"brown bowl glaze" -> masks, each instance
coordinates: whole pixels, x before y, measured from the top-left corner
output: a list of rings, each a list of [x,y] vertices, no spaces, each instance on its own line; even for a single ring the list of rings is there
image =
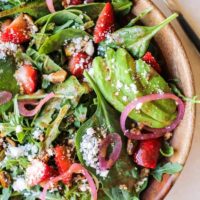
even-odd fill
[[[161,50],[161,54],[162,53],[166,62],[167,68],[171,78],[178,78],[180,81],[179,86],[182,90],[186,96],[191,97],[194,95],[194,91],[193,84],[192,75],[187,57],[183,47],[175,32],[172,27],[169,25],[163,29],[155,36],[155,40]],[[195,105],[190,103],[186,103],[184,119],[182,121],[175,131],[171,142],[175,150],[175,154],[170,159],[170,161],[179,163],[184,165],[190,150],[192,139],[194,127]],[[154,180],[151,182],[147,190],[142,194],[142,199],[147,200],[156,200],[163,199],[166,195],[175,182],[179,174],[173,175],[164,175],[162,182],[158,182]],[[150,26],[158,24],[163,21],[165,17],[160,11],[151,1],[147,0],[135,0],[134,3],[133,14],[138,15],[142,11],[147,8],[152,7],[153,9],[142,21],[145,25]]]

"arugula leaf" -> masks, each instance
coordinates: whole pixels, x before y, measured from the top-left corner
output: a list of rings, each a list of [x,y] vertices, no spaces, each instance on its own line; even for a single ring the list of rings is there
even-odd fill
[[[87,32],[77,29],[70,28],[62,30],[46,39],[45,41],[40,48],[39,51],[40,54],[47,54],[59,49],[63,44],[64,46],[65,41],[70,40],[74,38],[83,37],[89,34],[85,33]]]
[[[107,43],[109,46],[114,47],[121,46],[125,48],[130,51],[131,54],[136,57],[139,58],[143,56],[147,50],[149,46],[150,40],[154,37],[156,33],[169,23],[178,16],[175,12],[174,14],[169,17],[162,22],[161,24],[154,26],[150,27],[144,26],[139,26],[127,27],[120,29],[112,34],[111,37],[112,39],[113,37],[113,41],[109,42],[111,41],[108,40],[103,43]]]
[[[110,189],[106,190],[108,189],[105,190],[106,194],[109,198],[111,200],[138,200],[140,199],[136,196],[135,196],[128,191],[124,189],[120,189],[120,188],[115,187]]]
[[[10,170],[15,166],[17,166],[21,168],[22,169],[26,169],[29,164],[29,162],[26,157],[21,157],[14,159],[16,158],[9,158],[7,155],[7,159],[6,161],[3,165],[4,168],[5,166],[6,170]]]
[[[51,144],[58,136],[60,134],[59,127],[63,119],[67,113],[70,107],[71,106],[67,104],[63,106],[60,110],[56,118],[49,126],[45,134],[45,140],[43,144],[44,145],[43,148],[48,149]]]
[[[48,74],[58,71],[63,69],[58,65],[48,56],[43,54],[44,55],[39,54],[38,52],[31,48],[28,48],[26,52],[27,55],[31,57],[34,63],[38,70],[46,74]]]
[[[108,133],[117,133],[121,135],[124,144],[119,158],[115,164],[111,169],[108,174],[108,176],[104,179],[96,174],[96,170],[92,168],[87,166],[85,167],[99,178],[97,179],[102,183],[103,189],[102,189],[105,193],[100,193],[98,199],[105,199],[106,190],[108,190],[114,187],[118,187],[124,184],[127,186],[127,190],[131,193],[134,193],[134,186],[136,181],[130,172],[134,167],[134,165],[131,159],[127,154],[125,146],[126,141],[120,129],[118,119],[119,121],[119,117],[115,110],[107,104],[107,103],[96,85],[93,80],[85,70],[84,75],[94,90],[97,96],[97,109],[93,116],[82,125],[77,132],[75,138],[75,144],[77,152],[78,157],[81,163],[86,164],[82,156],[80,149],[82,138],[86,132],[87,129],[91,127],[96,128],[100,127],[106,129]]]
[[[164,166],[158,165],[156,169],[151,172],[151,174],[157,181],[161,181],[162,179],[163,174],[173,174],[177,173],[181,171],[183,167],[178,163],[173,163],[169,162],[163,165]]]
[[[166,140],[163,144],[162,148],[160,149],[160,153],[165,157],[170,157],[174,154],[174,150],[172,146],[170,146],[170,145]]]

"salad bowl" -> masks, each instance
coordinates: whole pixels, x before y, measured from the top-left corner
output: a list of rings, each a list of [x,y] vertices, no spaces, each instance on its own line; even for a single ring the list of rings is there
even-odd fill
[[[0,198],[4,200],[11,199],[27,199],[31,197],[35,200],[57,199],[62,200],[133,200],[156,200],[163,199],[176,180],[186,161],[190,148],[194,128],[195,102],[193,85],[189,62],[178,37],[170,24],[178,15],[174,13],[166,19],[156,6],[149,0],[113,0],[109,1],[71,0],[34,0],[30,2],[25,0],[21,0],[15,4],[6,1],[0,2],[0,134]]]
[[[192,74],[189,61],[179,38],[177,34],[171,25],[169,25],[163,29],[155,36],[155,40],[159,47],[165,59],[167,66],[167,71],[170,75],[170,77],[178,77],[180,81],[179,84],[180,87],[183,91],[186,96],[191,97],[194,95],[194,88]],[[169,159],[174,162],[178,162],[184,164],[186,161],[190,150],[192,139],[194,127],[195,105],[190,103],[186,103],[186,109],[184,119],[176,129],[173,136],[171,142],[175,149],[175,154]],[[149,187],[143,194],[143,199],[148,200],[154,200],[163,199],[167,194],[177,179],[179,174],[173,175],[164,175],[162,182],[158,182],[154,180]],[[149,26],[157,24],[161,22],[164,18],[162,12],[151,1],[145,0],[134,1],[135,5],[132,12],[136,15],[146,8],[151,7],[153,8],[153,11],[146,17],[141,21],[145,24]]]

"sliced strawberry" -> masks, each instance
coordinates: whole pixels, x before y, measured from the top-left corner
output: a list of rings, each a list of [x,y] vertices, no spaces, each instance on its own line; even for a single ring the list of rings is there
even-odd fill
[[[18,83],[25,94],[33,94],[31,93],[35,92],[37,85],[37,70],[33,68],[34,67],[30,64],[25,64],[19,68],[15,73],[15,77]]]
[[[78,52],[80,53],[75,53],[71,58],[69,62],[69,70],[71,73],[72,74],[76,76],[77,77],[81,77],[83,75],[84,69],[86,69],[90,67],[92,60],[92,58],[84,52]]]
[[[159,73],[161,73],[161,69],[159,64],[158,64],[156,60],[151,53],[152,52],[148,52],[143,56],[142,60],[146,62],[146,63],[150,65]]]
[[[83,3],[85,1],[81,0],[63,0],[62,3],[62,4],[65,8],[71,5],[78,5]]]
[[[51,166],[49,166],[45,163],[39,160],[36,159],[32,161],[31,165],[27,167],[26,172],[26,178],[28,185],[33,186],[37,185],[43,182],[47,181],[52,177],[58,174],[56,172]]]
[[[134,161],[139,165],[144,167],[153,169],[156,168],[158,157],[159,159],[159,153],[161,145],[161,143],[160,139],[152,139],[148,140],[140,141],[139,146],[137,150],[134,155]]]
[[[72,160],[70,159],[68,154],[70,153],[67,152],[67,148],[64,146],[58,146],[60,145],[56,146],[54,149],[55,153],[55,161],[58,168],[58,170],[60,174],[64,173],[69,169],[72,164]]]
[[[105,4],[105,6],[101,12],[97,21],[96,24],[94,31],[94,41],[95,43],[99,43],[104,40],[106,39],[107,34],[112,32],[114,29],[114,14],[113,9],[111,3],[109,3],[109,2]]]
[[[21,14],[11,23],[6,27],[1,36],[2,41],[5,42],[11,42],[17,44],[21,44],[25,42],[29,41],[30,37],[28,31],[28,26],[27,22],[24,18],[23,14]]]

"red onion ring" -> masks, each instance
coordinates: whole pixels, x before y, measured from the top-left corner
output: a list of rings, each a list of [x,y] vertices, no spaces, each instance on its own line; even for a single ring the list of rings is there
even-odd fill
[[[0,94],[0,105],[2,105],[6,103],[12,99],[12,93],[11,93],[7,91],[1,91]]]
[[[50,12],[52,13],[56,12],[54,7],[53,0],[46,0],[46,4]]]
[[[53,178],[44,186],[42,194],[40,195],[40,199],[43,200],[47,199],[46,198],[46,193],[50,186],[59,181],[65,180],[66,183],[66,179],[69,183],[71,181],[73,173],[80,173],[84,175],[87,180],[91,190],[90,193],[91,191],[92,200],[97,200],[97,190],[94,182],[92,178],[88,172],[81,164],[75,163],[73,164],[72,164],[68,171],[54,178]]]
[[[23,100],[18,102],[19,110],[20,114],[23,116],[27,117],[31,117],[37,114],[45,103],[54,97],[56,95],[52,92],[48,94],[47,93],[46,97],[38,102],[34,100]],[[30,110],[26,109],[25,107],[26,105],[30,105],[37,106],[34,109]]]
[[[107,135],[105,139],[103,139],[100,145],[99,149],[99,153],[98,157],[100,166],[100,170],[103,170],[110,169],[118,159],[120,155],[122,147],[122,141],[120,136],[116,133],[112,133],[108,135]],[[110,155],[108,160],[106,160],[107,149],[108,147],[111,143],[115,143],[115,145],[111,154]]]
[[[126,106],[124,110],[121,115],[120,119],[120,123],[122,131],[123,131],[125,136],[126,136],[130,139],[139,140],[143,140],[156,138],[161,137],[167,132],[174,130],[183,118],[185,110],[185,107],[183,102],[180,98],[173,94],[169,93],[164,93],[166,94],[151,94],[146,96],[140,97],[139,98],[134,100]],[[142,104],[148,102],[156,100],[160,100],[161,99],[171,99],[176,101],[178,105],[178,112],[177,117],[170,125],[163,128],[155,128],[145,127],[144,129],[148,131],[151,131],[151,133],[141,134],[140,130],[137,130],[133,132],[130,132],[130,131],[126,129],[125,124],[127,118],[129,114],[138,104]]]

